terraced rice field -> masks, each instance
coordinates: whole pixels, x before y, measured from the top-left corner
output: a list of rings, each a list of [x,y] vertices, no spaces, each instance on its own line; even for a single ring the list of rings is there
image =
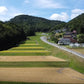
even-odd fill
[[[34,56],[32,55],[37,56],[41,55],[40,56],[42,55],[43,57],[43,55],[46,56],[50,54],[52,52],[45,50],[45,48],[38,44],[37,45],[35,41],[30,41],[32,42],[28,41],[30,42],[26,41],[25,44],[22,44],[17,47],[15,47],[11,49],[3,51],[0,51],[0,55],[5,56]],[[32,44],[33,43],[35,44]]]
[[[38,50],[38,49],[42,50],[46,49],[43,47],[14,47],[16,48],[12,48],[12,50]]]
[[[5,62],[14,62],[23,61],[27,61],[31,62],[34,61],[43,62],[52,61],[50,62],[54,61],[52,62],[57,61],[62,61],[67,62],[64,60],[56,57],[50,56],[10,56],[12,57],[8,56],[0,56],[0,62],[4,61]]]
[[[1,51],[1,53],[15,53],[13,52],[18,53],[20,52],[21,53],[46,53],[50,51],[42,50],[21,50],[23,51],[17,50],[19,51],[15,50],[9,50],[7,51]]]
[[[0,81],[17,82],[29,82],[27,83],[32,82],[29,84],[34,83],[63,83],[65,84],[70,83],[84,83],[84,75],[81,74],[67,67],[69,67],[69,61],[66,61],[66,60],[51,56],[51,51],[46,50],[45,48],[40,45],[37,41],[30,39],[32,40],[28,40],[23,43],[25,44],[21,44],[17,47],[12,48],[8,50],[2,51],[0,51]]]

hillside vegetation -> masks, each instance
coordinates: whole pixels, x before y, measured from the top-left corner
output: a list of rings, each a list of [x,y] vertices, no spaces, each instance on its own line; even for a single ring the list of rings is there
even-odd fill
[[[27,35],[29,35],[29,33],[33,32],[31,31],[35,32],[33,31],[38,32],[47,32],[53,27],[59,24],[63,23],[65,22],[58,21],[54,21],[42,18],[38,17],[31,16],[27,15],[20,15],[18,16],[17,16],[11,19],[9,22],[11,22],[20,26],[23,27],[23,28]],[[27,31],[31,30],[30,31],[30,32]]]
[[[51,31],[53,31],[59,29],[67,29],[67,31],[71,31],[76,30],[77,32],[77,34],[84,34],[84,13],[80,15],[66,23],[62,23],[57,25],[52,28],[51,27]]]
[[[26,39],[26,38],[25,34],[23,30],[18,28],[20,26],[15,25],[12,23],[4,23],[0,21],[0,50],[8,49],[9,48],[14,46],[20,42]]]
[[[70,31],[75,30],[76,30],[78,34],[83,33],[84,35],[84,13],[82,14],[68,22],[67,25],[70,30]]]

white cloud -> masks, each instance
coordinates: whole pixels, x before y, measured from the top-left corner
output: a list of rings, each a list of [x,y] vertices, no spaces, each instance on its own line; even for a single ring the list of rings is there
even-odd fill
[[[0,20],[2,21],[6,21],[14,17],[14,16],[24,14],[22,13],[17,9],[11,7],[7,9],[5,9],[6,7],[4,9],[4,11],[0,12]],[[7,11],[7,12],[6,13],[6,11]]]
[[[66,8],[63,6],[59,3],[55,2],[52,0],[35,0],[38,2],[36,2],[39,7],[44,8]]]
[[[0,6],[0,15],[6,14],[6,13],[8,9],[4,6]]]
[[[29,2],[29,0],[25,0],[24,3],[28,4]]]
[[[72,19],[83,13],[84,13],[84,9],[74,9],[73,11],[72,9],[71,19]]]
[[[69,17],[66,12],[62,12],[61,14],[56,14],[56,13],[51,15],[50,18],[52,20],[57,20],[66,21],[70,18]]]

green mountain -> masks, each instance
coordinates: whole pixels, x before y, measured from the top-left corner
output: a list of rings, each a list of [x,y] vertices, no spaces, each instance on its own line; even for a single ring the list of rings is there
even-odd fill
[[[67,26],[70,31],[76,30],[78,34],[83,33],[84,35],[84,13],[80,15],[73,19],[67,23]]]
[[[76,30],[78,34],[82,34],[80,33],[84,34],[84,13],[80,15],[66,23],[63,23],[53,26],[54,27],[50,30],[53,31],[59,29],[65,29],[66,27],[67,31],[71,31]]]
[[[33,31],[38,32],[48,32],[50,29],[58,24],[64,23],[65,22],[51,20],[46,19],[38,17],[26,15],[21,15],[17,16],[11,19],[9,22],[16,24],[22,27],[23,27],[23,28],[25,32],[25,33],[29,35],[29,33],[33,32],[31,31],[35,32]]]

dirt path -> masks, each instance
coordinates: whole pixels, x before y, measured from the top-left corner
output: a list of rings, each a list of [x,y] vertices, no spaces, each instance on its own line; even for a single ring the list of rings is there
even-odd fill
[[[69,68],[0,68],[0,81],[12,81],[16,82],[14,81],[21,82],[34,82],[49,83],[73,83],[78,84],[76,83],[83,84],[84,84],[84,75]]]
[[[0,61],[8,62],[19,61],[66,61],[64,60],[56,57],[50,56],[0,56]]]

